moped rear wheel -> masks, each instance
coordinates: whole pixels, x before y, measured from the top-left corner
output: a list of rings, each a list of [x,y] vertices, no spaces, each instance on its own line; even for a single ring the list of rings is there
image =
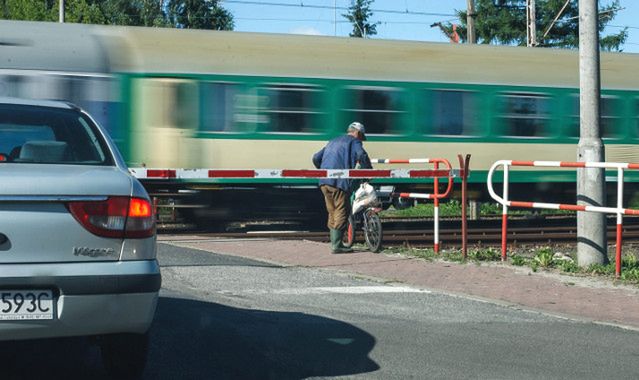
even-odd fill
[[[379,215],[374,210],[370,209],[365,211],[364,218],[364,228],[365,240],[370,251],[377,253],[382,250],[382,237],[383,239],[382,226],[381,221]]]
[[[348,219],[348,222],[347,227],[343,236],[342,243],[344,247],[349,248],[354,244],[355,238],[355,230],[356,232],[355,225],[354,216],[350,215]]]

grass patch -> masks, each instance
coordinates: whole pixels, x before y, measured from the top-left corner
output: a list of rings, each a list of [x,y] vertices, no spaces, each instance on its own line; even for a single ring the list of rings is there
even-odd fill
[[[533,251],[531,256],[516,254],[509,257],[508,263],[515,266],[529,266],[535,272],[542,270],[553,270],[568,274],[579,275],[601,276],[615,279],[615,265],[614,261],[604,265],[600,264],[593,264],[583,268],[578,266],[574,257],[560,253],[555,253],[551,247],[544,247]],[[468,261],[477,263],[488,262],[497,262],[501,260],[501,251],[495,248],[478,248],[469,250],[466,261],[462,256],[461,250],[456,249],[446,250],[438,254],[432,248],[416,248],[408,246],[385,249],[385,253],[394,253],[424,259],[429,261],[438,260],[461,263]],[[639,284],[639,258],[635,255],[627,254],[622,257],[622,271],[619,280],[624,283]]]

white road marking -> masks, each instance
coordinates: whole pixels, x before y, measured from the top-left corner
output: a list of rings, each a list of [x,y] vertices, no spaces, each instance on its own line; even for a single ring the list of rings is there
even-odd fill
[[[386,293],[430,293],[432,291],[403,286],[346,286],[342,287],[319,287],[288,289],[281,289],[268,292],[274,294],[297,295],[322,294],[363,294]]]

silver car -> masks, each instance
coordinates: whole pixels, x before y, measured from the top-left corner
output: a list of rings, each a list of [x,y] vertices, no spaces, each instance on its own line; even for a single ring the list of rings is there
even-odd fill
[[[0,341],[69,336],[97,336],[106,370],[114,376],[139,376],[144,368],[148,343],[148,332],[155,312],[161,280],[159,265],[156,259],[156,236],[153,209],[147,193],[137,180],[130,175],[114,144],[89,116],[75,106],[60,102],[31,101],[0,98]]]

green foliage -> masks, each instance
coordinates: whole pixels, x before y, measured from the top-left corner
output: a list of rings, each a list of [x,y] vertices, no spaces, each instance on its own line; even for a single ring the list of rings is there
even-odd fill
[[[218,0],[169,0],[167,8],[167,15],[171,25],[179,28],[194,29],[234,30],[234,23],[232,14],[220,6]]]
[[[379,22],[374,23],[370,23],[369,19],[373,14],[369,7],[374,0],[352,0],[347,14],[342,14],[353,26],[353,30],[349,35],[352,37],[366,38],[377,34],[376,26],[380,24]]]
[[[526,265],[530,263],[530,260],[522,256],[518,255],[512,255],[510,258],[510,263],[515,266],[522,266]]]
[[[525,46],[527,41],[526,24],[526,0],[476,0],[475,15],[475,24],[478,43],[491,44],[500,44]],[[565,3],[565,0],[536,0],[536,28],[538,45],[545,47],[577,48],[579,43],[578,23],[579,19],[578,0],[570,0],[566,8],[544,38],[544,35]],[[600,37],[600,45],[603,51],[619,51],[621,46],[628,37],[628,29],[623,29],[619,33]],[[603,31],[608,23],[613,20],[619,10],[619,0],[613,0],[609,4],[599,8],[599,33]],[[457,11],[461,24],[457,29],[462,41],[466,41],[467,30],[466,23],[467,11]],[[452,23],[448,23],[444,28],[448,31],[452,31]]]
[[[158,0],[102,0],[104,1],[94,1],[99,4],[104,15],[106,24],[117,25],[152,26],[170,26],[167,21],[162,6],[162,1]]]
[[[468,257],[473,260],[480,261],[501,261],[501,253],[497,250],[491,247],[488,248],[472,250],[468,253]]]
[[[596,275],[614,275],[615,271],[615,268],[613,263],[609,263],[611,264],[593,264],[589,265],[586,269],[586,272]]]
[[[2,19],[19,20],[48,21],[58,21],[58,8],[57,1],[47,0],[0,0],[0,8]]]
[[[445,252],[444,257],[446,260],[454,262],[464,262],[464,259],[462,254],[461,251],[448,251],[450,252]]]
[[[541,248],[536,254],[533,258],[533,261],[538,264],[539,267],[545,268],[549,268],[553,266],[553,255],[554,255],[551,249],[549,248]]]
[[[226,30],[232,30],[234,26],[232,14],[219,5],[219,0],[154,0],[65,0],[65,22],[95,24],[167,27]],[[0,18],[16,20],[43,21],[57,21],[59,16],[59,0],[0,0]]]
[[[574,261],[564,260],[555,260],[554,262],[557,268],[561,270],[562,272],[571,273],[578,273],[582,270],[581,269]]]

